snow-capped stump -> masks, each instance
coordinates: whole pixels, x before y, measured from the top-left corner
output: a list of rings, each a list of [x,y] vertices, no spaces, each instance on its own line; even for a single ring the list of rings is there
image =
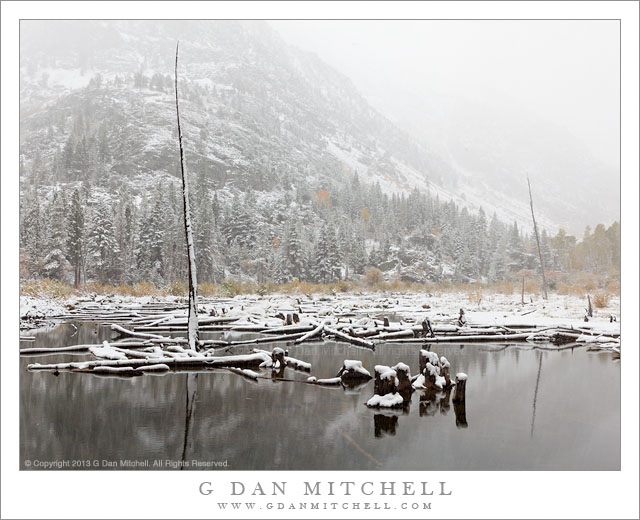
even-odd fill
[[[396,372],[397,384],[397,390],[403,397],[407,402],[410,398],[411,394],[413,390],[411,382],[411,377],[410,370],[409,366],[401,362],[391,368]]]
[[[419,354],[419,365],[420,373],[425,373],[427,363],[430,363],[436,367],[439,363],[439,358],[437,353],[422,349]]]
[[[344,360],[342,367],[337,375],[344,383],[357,383],[361,381],[367,381],[373,378],[371,374],[362,366],[362,362],[358,360]]]
[[[444,389],[446,386],[446,382],[445,378],[441,376],[439,364],[435,366],[428,362],[425,369],[425,379],[426,385],[432,388],[440,390]]]
[[[376,365],[374,368],[375,377],[374,386],[374,393],[381,396],[391,393],[395,393],[397,385],[396,371],[391,368],[391,367],[383,365]]]
[[[405,401],[403,397],[398,393],[388,393],[384,395],[380,395],[376,394],[367,401],[366,406],[370,408],[398,408],[403,406]]]
[[[271,357],[273,364],[273,369],[276,370],[283,369],[286,365],[285,356],[285,352],[282,348],[276,347],[271,351]]]
[[[440,357],[440,369],[441,375],[445,380],[445,388],[449,388],[452,386],[450,376],[450,364],[445,356]]]
[[[466,397],[466,388],[467,374],[461,372],[456,374],[456,386],[453,398],[454,403],[458,402],[463,403]]]
[[[412,378],[412,388],[417,390],[418,389],[424,389],[426,388],[425,383],[425,378],[424,374],[420,374]]]

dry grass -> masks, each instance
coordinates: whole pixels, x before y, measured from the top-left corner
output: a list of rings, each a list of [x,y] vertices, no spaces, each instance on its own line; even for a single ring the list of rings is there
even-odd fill
[[[47,297],[62,298],[69,297],[73,292],[73,288],[70,286],[58,281],[52,280],[47,278],[47,279],[25,281],[21,285],[21,294],[28,296],[39,297]]]
[[[608,293],[603,292],[599,292],[594,295],[592,300],[593,302],[594,307],[599,308],[604,308],[608,306],[610,297]]]
[[[483,292],[481,287],[475,287],[474,289],[467,292],[467,297],[469,301],[470,302],[477,305],[480,305],[483,296]]]
[[[296,280],[282,285],[227,279],[218,284],[206,282],[198,284],[198,294],[203,297],[231,297],[243,294],[264,294],[279,293],[301,295],[322,294],[355,293],[364,291],[418,293],[437,295],[451,292],[466,294],[469,302],[478,304],[491,294],[500,294],[517,297],[519,303],[523,277],[516,276],[512,279],[494,283],[455,283],[447,281],[440,283],[420,283],[404,281],[397,279],[385,282],[379,269],[372,268],[367,270],[361,280],[343,280],[329,284],[319,284]],[[188,296],[188,284],[182,281],[175,281],[159,286],[147,281],[134,284],[126,284],[112,285],[95,282],[76,287],[55,280],[44,279],[23,281],[20,294],[39,297],[66,298],[70,296],[107,295],[115,294],[134,297],[149,296],[163,297],[168,296]],[[549,286],[549,293],[582,297],[596,293],[594,300],[600,295],[603,302],[611,296],[620,294],[620,279],[617,273],[598,276],[589,273],[564,274],[553,277]],[[541,281],[536,278],[525,278],[525,295],[541,295]]]
[[[363,280],[366,285],[370,286],[374,286],[383,282],[384,280],[383,273],[378,269],[374,267],[370,267],[365,270]]]
[[[557,287],[558,294],[565,295],[572,295],[582,297],[584,297],[585,293],[584,287],[577,285],[571,285],[562,283]]]

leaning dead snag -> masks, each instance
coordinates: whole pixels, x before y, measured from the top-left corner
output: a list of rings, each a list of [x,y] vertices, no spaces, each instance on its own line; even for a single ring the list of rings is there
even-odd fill
[[[539,255],[542,277],[544,300],[548,299],[545,272],[543,257],[541,251],[539,236],[536,222],[534,213],[532,197],[531,188],[530,183],[528,175],[527,178],[530,200],[530,204],[534,228],[534,232],[536,237],[537,247]]]
[[[189,285],[188,335],[188,339],[189,347],[193,350],[198,350],[198,328],[197,305],[197,282],[194,243],[192,232],[189,201],[188,184],[188,180],[185,173],[183,144],[179,112],[178,83],[178,55],[179,41],[176,47],[175,74],[175,86],[176,106],[180,159],[182,183],[182,190],[184,209],[184,218],[187,249],[187,257]]]

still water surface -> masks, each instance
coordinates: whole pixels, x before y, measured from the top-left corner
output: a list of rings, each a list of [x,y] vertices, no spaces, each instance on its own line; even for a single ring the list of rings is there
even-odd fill
[[[226,461],[226,469],[239,470],[614,470],[620,469],[620,365],[606,353],[589,353],[583,348],[556,352],[525,349],[515,346],[500,350],[486,344],[438,345],[431,348],[451,361],[452,372],[468,373],[466,408],[456,410],[447,395],[429,396],[417,390],[407,410],[395,412],[370,410],[363,405],[373,393],[373,381],[353,390],[267,380],[251,381],[226,371],[214,371],[145,376],[126,379],[71,373],[27,372],[26,364],[88,359],[88,355],[52,355],[21,358],[20,391],[20,461],[25,470],[25,461],[84,460],[97,462],[102,470],[112,460],[120,470],[119,460],[150,461],[161,460],[164,471],[168,459],[189,470],[181,461]],[[392,365],[402,360],[417,374],[419,345],[380,345],[375,352],[332,342],[288,346],[291,356],[313,363],[312,374],[319,377],[334,377],[345,359],[360,359],[371,373],[375,364]],[[77,330],[66,324],[37,335],[35,342],[22,342],[21,348],[96,343],[111,336],[109,328],[83,324]],[[287,370],[286,377],[306,379],[309,374]]]

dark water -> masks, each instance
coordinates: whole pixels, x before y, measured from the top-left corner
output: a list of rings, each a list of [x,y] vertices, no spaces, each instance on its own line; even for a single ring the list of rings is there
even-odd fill
[[[221,463],[232,470],[332,470],[616,470],[620,468],[620,365],[605,353],[588,353],[584,348],[554,352],[522,349],[515,345],[500,351],[489,351],[494,345],[434,345],[432,349],[450,360],[453,373],[460,371],[468,373],[466,408],[456,410],[447,395],[427,396],[421,390],[414,393],[409,407],[403,412],[381,412],[366,408],[363,403],[374,393],[372,381],[356,391],[269,380],[251,381],[225,371],[169,374],[126,379],[102,377],[87,374],[27,372],[26,364],[87,359],[85,355],[53,355],[22,358],[20,385],[20,456],[22,469],[32,469],[43,461],[67,461],[63,469],[124,469],[121,460],[148,461],[149,469],[167,469],[167,459],[177,468],[193,469],[193,461]],[[333,378],[345,359],[360,359],[371,373],[375,364],[407,363],[415,374],[418,369],[418,345],[380,345],[375,352],[330,342],[288,347],[291,356],[313,363],[312,375]],[[102,341],[110,336],[109,328],[83,325],[76,334],[70,325],[39,334],[35,342],[22,342],[21,347],[61,346]],[[287,370],[285,376],[306,379],[308,375]]]

